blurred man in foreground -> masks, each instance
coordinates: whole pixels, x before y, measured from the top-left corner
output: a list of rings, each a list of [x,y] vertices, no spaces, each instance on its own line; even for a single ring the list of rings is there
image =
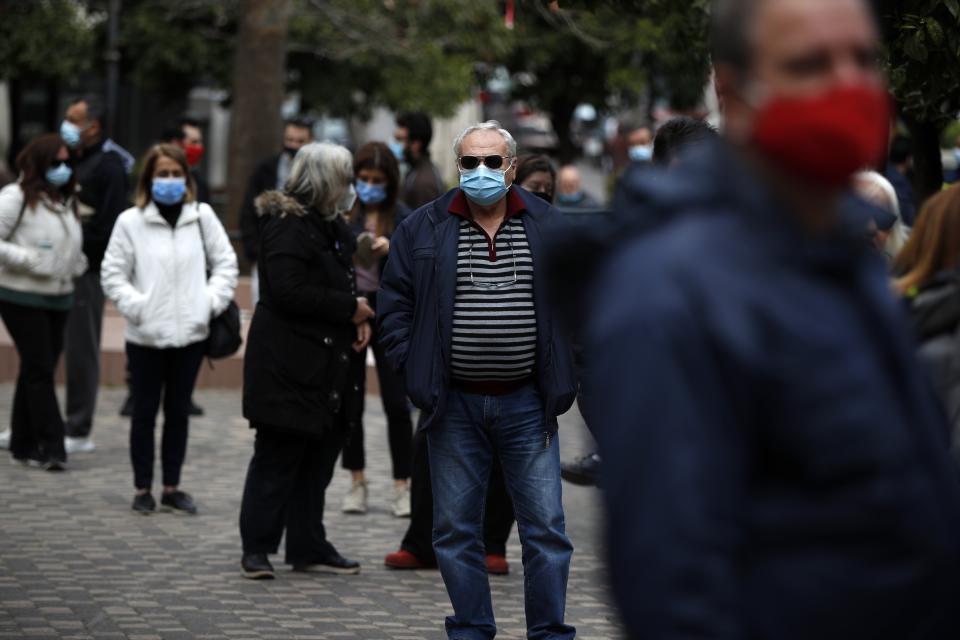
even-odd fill
[[[864,213],[845,194],[856,170],[883,160],[889,119],[888,97],[879,68],[875,23],[865,0],[719,0],[714,8],[714,65],[726,122],[726,144],[708,145],[668,175],[633,174],[619,205],[664,216],[660,226],[627,242],[607,262],[588,293],[592,315],[586,349],[600,366],[591,372],[604,475],[614,591],[629,635],[636,638],[871,639],[960,637],[960,480],[948,457],[946,422],[915,363],[907,325],[892,297],[882,263],[862,241]]]

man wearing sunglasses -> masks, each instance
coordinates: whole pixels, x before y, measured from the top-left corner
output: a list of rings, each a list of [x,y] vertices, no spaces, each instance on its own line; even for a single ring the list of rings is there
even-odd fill
[[[556,417],[570,408],[576,394],[571,347],[546,300],[546,275],[542,272],[543,236],[560,215],[550,204],[514,185],[516,144],[512,136],[493,120],[467,128],[454,143],[461,186],[420,208],[398,227],[378,293],[380,330],[387,357],[405,376],[408,395],[426,416],[420,423],[427,435],[434,499],[433,548],[455,612],[445,623],[450,638],[493,638],[496,632],[482,540],[484,501],[494,455],[501,461],[505,483],[514,504],[523,548],[527,626],[529,638],[574,638],[575,630],[564,622],[566,584],[572,548],[564,529]]]

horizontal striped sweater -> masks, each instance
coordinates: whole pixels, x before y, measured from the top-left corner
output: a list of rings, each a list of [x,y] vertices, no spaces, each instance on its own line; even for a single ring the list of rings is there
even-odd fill
[[[470,220],[462,218],[459,228],[457,278],[452,333],[451,366],[453,380],[468,384],[493,383],[509,387],[509,383],[525,381],[533,375],[536,364],[537,327],[533,291],[533,261],[521,216],[513,216],[506,219],[492,241],[480,227]]]

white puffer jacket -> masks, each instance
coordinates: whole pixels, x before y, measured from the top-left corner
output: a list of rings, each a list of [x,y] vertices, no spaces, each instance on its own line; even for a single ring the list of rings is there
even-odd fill
[[[144,208],[130,208],[120,215],[113,229],[101,268],[101,280],[104,291],[127,320],[126,340],[137,345],[158,348],[182,347],[207,339],[209,320],[224,311],[233,297],[238,275],[237,258],[222,225],[210,206],[204,203],[185,203],[174,229],[160,214],[155,204],[151,202]],[[206,260],[201,238],[200,223],[206,244]]]
[[[36,205],[25,209],[19,225],[14,228],[24,200],[24,193],[19,183],[12,183],[0,190],[0,287],[16,291],[43,295],[58,296],[72,293],[74,289],[73,279],[87,270],[87,262],[82,250],[82,230],[70,204],[53,203],[44,196],[40,197]]]

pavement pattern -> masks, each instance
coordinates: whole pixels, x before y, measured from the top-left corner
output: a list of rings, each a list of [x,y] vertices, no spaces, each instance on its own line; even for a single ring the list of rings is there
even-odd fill
[[[241,416],[239,391],[198,391],[194,399],[207,410],[205,417],[193,418],[182,488],[195,496],[201,513],[194,517],[160,513],[144,517],[130,511],[133,492],[128,447],[129,422],[117,415],[126,390],[102,389],[94,431],[96,452],[71,456],[67,473],[50,473],[16,464],[5,453],[0,456],[0,638],[127,639],[131,640],[341,638],[414,640],[443,638],[443,618],[452,611],[437,570],[395,571],[383,567],[383,555],[397,549],[408,522],[391,514],[392,485],[384,419],[378,397],[368,398],[366,421],[370,503],[367,515],[342,515],[339,505],[349,486],[349,473],[339,467],[327,494],[326,522],[329,537],[343,555],[361,561],[362,573],[352,576],[292,573],[282,562],[282,555],[272,558],[279,574],[275,581],[250,581],[240,577],[239,503],[254,436]],[[575,546],[568,589],[566,620],[577,627],[580,638],[614,638],[622,636],[606,585],[601,536],[600,497],[597,490],[563,484],[568,532]],[[508,548],[511,574],[490,577],[499,638],[525,638],[520,546],[514,529]],[[569,460],[590,446],[578,416],[569,414],[561,420],[561,457]],[[8,426],[13,385],[0,385],[0,425]]]

